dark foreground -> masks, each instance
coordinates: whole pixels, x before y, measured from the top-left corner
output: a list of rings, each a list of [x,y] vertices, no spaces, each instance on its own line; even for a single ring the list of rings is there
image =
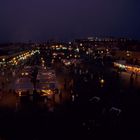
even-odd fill
[[[87,73],[81,74],[74,73],[74,69],[71,69],[70,74],[71,78],[74,78],[74,85],[72,89],[71,96],[71,100],[58,104],[52,112],[49,111],[49,109],[41,107],[39,105],[32,103],[25,106],[19,110],[12,110],[8,108],[0,108],[0,138],[3,140],[29,140],[64,139],[86,139],[84,140],[93,139],[124,139],[129,138],[131,139],[140,138],[140,132],[139,134],[140,126],[140,109],[139,111],[140,103],[140,91],[138,87],[136,88],[134,87],[134,83],[125,84],[125,81],[123,81],[118,73],[107,68],[100,67],[97,69],[94,67],[90,66]],[[105,83],[100,80],[104,79]],[[78,72],[80,68],[76,68]]]

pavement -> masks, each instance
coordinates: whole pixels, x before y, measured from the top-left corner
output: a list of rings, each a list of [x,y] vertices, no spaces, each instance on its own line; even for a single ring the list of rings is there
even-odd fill
[[[17,105],[17,97],[14,95],[10,93],[8,93],[4,95],[0,100],[0,107],[3,107],[12,109],[16,109]]]
[[[121,72],[120,75],[120,77],[123,81],[125,86],[129,86],[130,85],[130,81],[131,73],[129,72]],[[133,81],[133,85],[135,88],[139,88],[140,86],[140,75],[137,75],[137,78],[134,74]]]

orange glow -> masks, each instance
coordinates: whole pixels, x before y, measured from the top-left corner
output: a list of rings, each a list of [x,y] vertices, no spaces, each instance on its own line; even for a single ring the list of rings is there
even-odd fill
[[[114,66],[117,67],[126,69],[128,71],[133,72],[140,73],[140,68],[135,66],[127,65],[116,63],[114,63]]]
[[[49,89],[50,90],[42,90],[44,96],[51,95],[53,94],[53,91]]]

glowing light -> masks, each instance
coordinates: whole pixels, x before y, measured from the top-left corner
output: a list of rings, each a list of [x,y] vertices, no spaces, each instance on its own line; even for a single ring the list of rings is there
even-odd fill
[[[29,73],[25,73],[26,76],[30,74]]]
[[[115,62],[114,65],[116,67],[122,68],[128,71],[133,72],[140,73],[140,67],[128,65],[125,65],[118,63]]]
[[[57,56],[57,53],[53,53],[53,56]]]
[[[63,50],[67,50],[67,48],[66,47],[62,47]]]
[[[88,55],[89,53],[87,50],[86,54]]]
[[[79,48],[77,48],[76,51],[79,52]]]
[[[51,95],[53,94],[53,91],[49,89],[50,90],[42,90],[44,96]]]
[[[75,98],[74,94],[73,96],[72,94],[72,100],[74,103]]]
[[[105,82],[104,79],[101,79],[100,82],[102,84],[106,83]]]
[[[22,93],[21,95],[21,91],[19,91],[19,97],[21,97]]]

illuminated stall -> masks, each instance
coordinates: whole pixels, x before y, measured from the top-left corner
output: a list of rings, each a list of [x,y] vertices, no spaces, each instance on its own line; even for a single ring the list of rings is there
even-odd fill
[[[114,66],[125,70],[129,72],[139,73],[140,75],[140,67],[138,66],[134,66],[125,64],[121,64],[116,62],[114,62]]]

